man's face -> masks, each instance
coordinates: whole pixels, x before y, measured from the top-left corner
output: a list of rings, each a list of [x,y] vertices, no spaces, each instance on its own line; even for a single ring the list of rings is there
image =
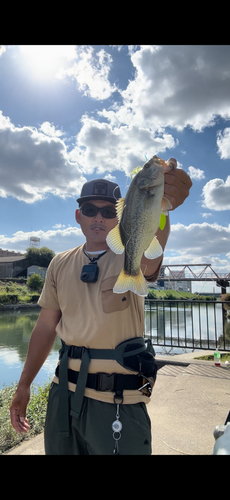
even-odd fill
[[[78,224],[80,224],[82,231],[86,238],[87,243],[86,247],[86,251],[90,251],[105,250],[109,248],[106,242],[106,238],[109,231],[115,227],[117,223],[117,217],[109,219],[103,217],[100,211],[93,217],[89,217],[83,214],[81,209],[78,208],[75,213],[76,220]],[[89,203],[97,207],[101,208],[109,206],[115,207],[113,203],[107,201],[101,200],[89,200],[91,201],[83,203],[81,208],[85,205]]]

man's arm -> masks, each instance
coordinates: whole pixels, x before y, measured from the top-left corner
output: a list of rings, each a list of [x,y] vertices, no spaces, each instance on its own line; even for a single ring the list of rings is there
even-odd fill
[[[26,361],[19,381],[18,386],[10,407],[11,422],[17,433],[26,432],[29,428],[28,420],[26,418],[26,410],[30,396],[30,386],[46,359],[50,352],[56,337],[56,327],[61,317],[61,310],[51,310],[42,308],[38,319],[31,336]]]
[[[143,255],[141,262],[142,271],[145,277],[150,277],[154,275],[157,271],[162,261],[162,256],[159,257],[155,259],[148,259]],[[158,228],[156,235],[161,246],[163,250],[164,251],[170,232],[170,223],[169,216],[167,216],[166,219],[166,223],[164,229],[162,230]]]
[[[174,164],[174,169],[165,175],[164,196],[168,199],[172,206],[172,210],[174,210],[183,203],[188,196],[189,195],[189,191],[192,185],[192,181],[186,172],[181,169],[176,169],[177,161],[173,158],[171,158],[167,161]],[[156,259],[148,259],[143,255],[141,263],[142,269],[145,277],[150,277],[154,275],[158,270],[162,260],[162,256]],[[164,251],[170,232],[170,226],[169,215],[166,218],[166,223],[165,227],[163,231],[159,229],[157,230],[156,235]]]

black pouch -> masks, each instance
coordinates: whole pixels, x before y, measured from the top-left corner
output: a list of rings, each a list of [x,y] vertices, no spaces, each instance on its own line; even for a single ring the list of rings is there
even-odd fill
[[[150,393],[155,382],[157,373],[157,365],[155,359],[155,352],[150,339],[148,339],[145,341],[143,337],[137,337],[123,342],[117,346],[115,350],[116,354],[116,358],[117,362],[127,369],[137,372],[141,376],[149,382],[145,385],[147,386]],[[149,383],[152,387],[150,389]]]

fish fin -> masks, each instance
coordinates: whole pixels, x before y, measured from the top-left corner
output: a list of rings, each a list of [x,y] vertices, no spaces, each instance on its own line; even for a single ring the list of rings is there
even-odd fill
[[[173,208],[171,204],[167,198],[165,197],[162,198],[161,209],[163,210],[161,210],[163,214],[168,215],[168,210],[169,210]]]
[[[124,293],[130,290],[132,292],[140,296],[147,296],[148,293],[146,280],[145,279],[141,270],[140,270],[138,275],[135,276],[131,275],[125,273],[124,269],[123,268],[114,286],[113,291],[113,292],[118,294],[123,293]]]
[[[149,246],[145,251],[144,254],[147,259],[154,259],[161,256],[163,252],[162,248],[156,236],[155,235]]]
[[[121,219],[124,206],[124,204],[125,198],[119,198],[116,203],[116,210],[119,223]]]
[[[108,234],[106,238],[106,241],[111,250],[116,254],[122,254],[124,251],[124,246],[121,239],[119,227],[119,224],[117,224]]]

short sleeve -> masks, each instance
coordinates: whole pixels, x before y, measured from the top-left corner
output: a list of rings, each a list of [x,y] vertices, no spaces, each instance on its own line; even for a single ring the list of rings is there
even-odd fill
[[[38,300],[38,304],[42,307],[53,310],[60,310],[60,307],[58,299],[56,282],[54,270],[55,262],[55,257],[50,263],[48,268],[47,271],[44,285],[39,299]]]

